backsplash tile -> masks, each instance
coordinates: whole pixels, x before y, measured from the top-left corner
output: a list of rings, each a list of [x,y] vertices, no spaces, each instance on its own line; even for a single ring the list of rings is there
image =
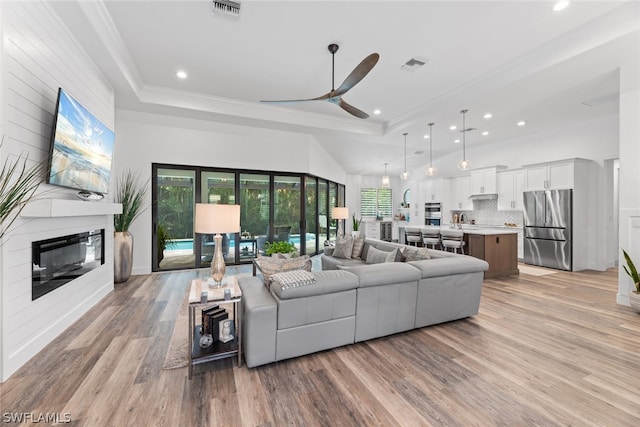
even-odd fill
[[[474,200],[473,203],[474,211],[451,211],[454,213],[464,214],[466,222],[469,223],[471,220],[475,220],[476,224],[485,225],[503,225],[506,223],[513,223],[522,226],[523,222],[523,211],[511,211],[499,210],[497,209],[498,203],[497,199],[492,199],[488,200]]]

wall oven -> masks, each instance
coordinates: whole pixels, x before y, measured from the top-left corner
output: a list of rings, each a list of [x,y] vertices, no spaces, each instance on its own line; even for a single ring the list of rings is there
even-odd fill
[[[441,224],[442,211],[442,207],[441,203],[425,203],[425,225],[431,225],[440,226]]]

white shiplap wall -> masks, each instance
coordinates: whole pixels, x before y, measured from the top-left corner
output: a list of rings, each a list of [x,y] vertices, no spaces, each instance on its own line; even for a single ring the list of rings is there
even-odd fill
[[[113,289],[113,232],[112,217],[107,215],[51,218],[18,218],[11,230],[0,245],[0,349],[1,353],[0,378],[3,382],[40,350]],[[2,161],[27,153],[30,159],[42,161],[47,156],[58,87],[62,87],[113,130],[115,121],[113,89],[46,3],[34,2],[0,2],[0,14],[3,45],[0,51],[2,65],[0,73],[1,128],[5,141],[0,152]],[[105,228],[105,265],[32,302],[31,297],[31,241],[38,240],[100,228]],[[39,197],[73,199],[75,191],[42,184],[39,190]]]

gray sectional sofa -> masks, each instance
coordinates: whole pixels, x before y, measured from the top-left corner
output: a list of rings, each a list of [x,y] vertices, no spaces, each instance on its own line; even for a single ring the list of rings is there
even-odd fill
[[[243,292],[243,349],[247,366],[252,367],[426,326],[468,317],[478,313],[484,271],[489,268],[486,262],[472,257],[428,249],[431,259],[418,261],[365,264],[362,260],[336,258],[322,254],[323,271],[313,272],[315,283],[299,287],[283,288],[276,281],[267,289],[260,277],[246,277],[238,280]],[[368,244],[382,250],[404,246],[387,242],[367,239]]]

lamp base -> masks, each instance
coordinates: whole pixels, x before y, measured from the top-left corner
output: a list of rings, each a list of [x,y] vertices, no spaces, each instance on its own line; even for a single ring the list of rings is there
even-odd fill
[[[221,234],[216,234],[214,237],[215,251],[214,256],[212,260],[211,267],[211,277],[209,280],[215,282],[215,287],[222,287],[222,283],[225,273],[226,268],[224,258],[222,252],[222,238]]]

